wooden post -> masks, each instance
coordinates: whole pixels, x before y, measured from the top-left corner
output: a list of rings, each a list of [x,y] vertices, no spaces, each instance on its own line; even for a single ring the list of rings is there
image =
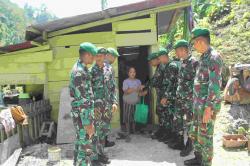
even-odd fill
[[[17,127],[17,129],[19,137],[20,145],[23,146],[23,139],[22,126],[18,124]]]

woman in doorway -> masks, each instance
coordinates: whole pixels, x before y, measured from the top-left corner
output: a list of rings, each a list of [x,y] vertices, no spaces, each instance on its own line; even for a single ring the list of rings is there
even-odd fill
[[[134,67],[130,67],[128,71],[128,77],[123,83],[123,93],[124,91],[123,100],[123,123],[125,123],[125,129],[128,134],[136,132],[135,131],[135,125],[134,118],[135,108],[136,104],[140,101],[140,96],[145,96],[147,93],[147,91],[143,91],[142,89],[146,86],[142,85],[141,86],[141,81],[138,79],[136,79],[136,70]],[[132,132],[131,130],[132,127]]]

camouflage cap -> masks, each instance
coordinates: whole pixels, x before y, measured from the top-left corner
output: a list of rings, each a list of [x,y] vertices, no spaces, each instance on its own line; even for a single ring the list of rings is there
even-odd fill
[[[156,52],[152,52],[154,53],[149,54],[147,58],[148,61],[150,61],[158,57],[158,53]]]
[[[83,42],[85,43],[80,44],[79,53],[86,52],[93,54],[91,55],[94,56],[97,54],[97,49],[95,45],[91,43],[87,42]]]
[[[204,28],[194,28],[192,31],[192,39],[194,39],[201,36],[206,37],[210,37],[210,31],[208,29]]]
[[[107,52],[107,49],[106,49],[103,47],[98,47],[97,50],[97,54],[105,54],[106,56]]]
[[[110,54],[115,57],[119,57],[120,56],[117,50],[113,48],[107,48],[107,53]]]
[[[189,45],[189,44],[186,40],[182,39],[183,40],[179,40],[175,43],[174,48],[175,49],[179,48],[180,47],[188,47]]]
[[[168,56],[169,50],[165,48],[160,48],[159,53],[158,51],[158,56],[160,56],[164,55]]]

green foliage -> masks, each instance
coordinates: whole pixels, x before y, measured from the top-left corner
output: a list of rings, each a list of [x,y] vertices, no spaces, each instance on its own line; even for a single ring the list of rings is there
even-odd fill
[[[35,24],[42,23],[56,19],[56,17],[48,12],[47,9],[45,5],[43,5],[39,8],[34,8],[30,6],[26,5],[25,5],[24,9],[20,8],[15,4],[11,2],[8,0],[0,0],[0,47],[2,46],[19,43],[24,41],[26,27],[30,25],[31,24]]]
[[[22,9],[18,8],[18,6],[12,3],[8,0],[1,0],[0,3],[0,46],[16,43],[23,41],[25,32],[25,20],[24,13]]]

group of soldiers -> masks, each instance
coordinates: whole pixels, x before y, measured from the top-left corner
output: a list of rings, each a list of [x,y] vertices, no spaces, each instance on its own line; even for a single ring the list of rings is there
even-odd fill
[[[174,46],[176,57],[172,59],[168,58],[169,51],[163,48],[158,52],[150,54],[148,57],[149,64],[157,69],[148,84],[156,89],[157,95],[157,114],[159,118],[159,128],[151,137],[165,143],[171,148],[181,150],[180,156],[188,156],[194,147],[195,158],[185,161],[184,164],[190,166],[209,166],[212,164],[213,152],[213,138],[214,122],[221,103],[220,92],[222,65],[222,60],[219,54],[210,45],[210,33],[208,29],[202,28],[195,28],[192,32],[192,39],[190,43],[184,40],[178,40]],[[85,166],[89,165],[100,166],[111,163],[104,153],[104,147],[114,146],[114,142],[109,142],[107,138],[110,131],[110,122],[112,118],[112,113],[116,112],[118,105],[114,72],[111,65],[120,54],[114,48],[97,48],[93,44],[85,42],[80,45],[79,54],[79,59],[72,68],[70,79],[70,95],[74,99],[71,104],[72,108],[71,114],[76,130],[76,138],[74,158],[74,165]],[[191,44],[200,55],[199,61],[194,58],[190,50]],[[186,126],[188,138],[184,144],[184,126]],[[96,63],[90,68],[86,67],[92,64],[95,59]]]
[[[69,89],[70,87],[70,94],[73,99],[71,104],[72,108],[71,114],[76,131],[76,138],[74,156],[74,165],[81,166],[85,166],[89,165],[94,166],[101,166],[110,163],[109,158],[104,153],[104,147],[109,147],[114,146],[115,142],[110,142],[107,138],[111,128],[110,124],[112,117],[112,113],[116,112],[118,104],[116,90],[116,86],[114,72],[111,65],[119,55],[117,51],[113,48],[108,48],[106,49],[102,47],[96,48],[96,46],[91,43],[85,42],[80,45],[79,53],[80,55],[79,59],[75,64],[71,72]],[[86,66],[93,64],[94,59],[96,63],[90,68]]]
[[[220,96],[220,88],[222,79],[221,75],[223,62],[220,56],[210,45],[210,33],[208,29],[202,28],[195,28],[192,32],[192,38],[190,43],[185,40],[180,40],[175,43],[174,47],[176,55],[172,60],[168,57],[169,51],[162,47],[158,52],[154,52],[147,57],[150,65],[156,68],[155,72],[149,84],[156,89],[157,97],[156,111],[159,121],[159,128],[152,136],[153,139],[157,139],[161,142],[167,143],[170,148],[181,150],[180,156],[187,156],[194,149],[195,158],[185,161],[184,164],[188,166],[209,166],[212,164],[213,152],[213,138],[214,124],[217,112],[220,110],[221,97]],[[191,44],[200,55],[199,61],[192,56],[190,49]],[[188,138],[184,144],[184,134],[186,130]]]

